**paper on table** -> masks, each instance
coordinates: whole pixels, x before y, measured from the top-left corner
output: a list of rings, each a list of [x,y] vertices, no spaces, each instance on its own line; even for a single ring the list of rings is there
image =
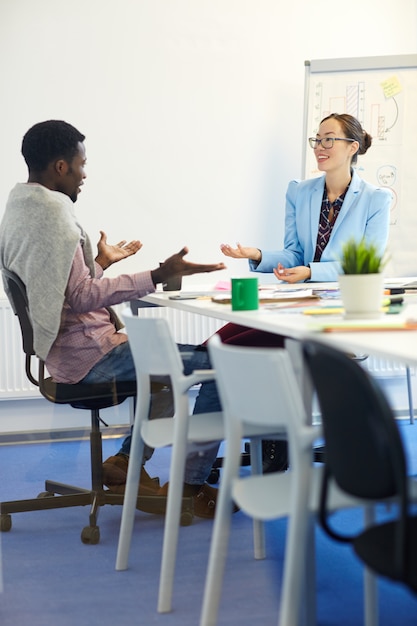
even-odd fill
[[[259,304],[266,303],[270,304],[274,303],[297,302],[299,301],[307,303],[319,301],[319,296],[313,294],[311,289],[304,289],[300,290],[276,291],[272,291],[265,294],[260,293],[259,298]],[[221,304],[227,304],[231,303],[231,295],[216,295],[212,297],[212,301]]]
[[[230,291],[231,289],[231,282],[229,281],[222,280],[220,281],[219,281],[215,284],[214,289],[215,291],[219,290],[220,291]]]
[[[318,307],[305,309],[302,311],[304,315],[339,315],[344,313],[344,309],[342,306],[324,307]]]
[[[402,319],[398,320],[398,318],[389,316],[387,318],[384,316],[379,319],[369,320],[351,320],[329,321],[321,323],[316,323],[312,322],[309,328],[321,332],[360,332],[405,330],[417,330],[417,319]]]

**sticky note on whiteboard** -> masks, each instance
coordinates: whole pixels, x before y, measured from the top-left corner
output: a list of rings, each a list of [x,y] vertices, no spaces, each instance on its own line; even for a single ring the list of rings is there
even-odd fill
[[[385,96],[387,98],[393,97],[402,91],[401,85],[396,75],[389,78],[381,83],[382,88]]]

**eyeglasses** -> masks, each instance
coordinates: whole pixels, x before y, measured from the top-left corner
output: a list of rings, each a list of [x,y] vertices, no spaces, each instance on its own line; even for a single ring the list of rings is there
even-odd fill
[[[311,137],[308,140],[311,148],[316,149],[320,145],[325,149],[331,149],[333,146],[335,141],[342,141],[353,142],[357,140],[347,138],[325,137],[320,139]]]

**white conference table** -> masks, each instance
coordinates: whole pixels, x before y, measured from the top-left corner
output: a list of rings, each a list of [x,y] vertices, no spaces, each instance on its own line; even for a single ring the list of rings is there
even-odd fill
[[[399,362],[405,365],[417,365],[417,330],[374,330],[355,332],[321,332],[318,328],[322,323],[342,321],[343,315],[304,315],[301,310],[296,312],[288,312],[284,309],[265,308],[263,304],[257,311],[232,311],[230,304],[221,304],[213,302],[210,295],[227,295],[227,292],[210,291],[200,286],[196,289],[174,293],[157,291],[141,299],[150,304],[172,308],[243,325],[257,329],[283,335],[289,338],[300,340],[311,338],[327,342],[346,351],[369,354]],[[417,320],[417,291],[416,294],[405,294],[403,311],[398,314],[382,316],[389,324],[408,319]],[[199,296],[192,299],[172,299],[173,295],[187,296],[187,294]],[[322,283],[313,283],[308,287],[325,289],[326,285]],[[277,290],[289,288],[277,285]],[[335,283],[329,283],[328,286],[334,289]]]
[[[265,308],[262,304],[257,311],[232,311],[231,304],[221,304],[211,301],[211,295],[223,295],[203,287],[199,287],[192,290],[173,293],[157,291],[141,299],[149,304],[171,308],[239,324],[261,330],[283,335],[290,340],[285,345],[290,351],[302,392],[308,415],[312,416],[312,390],[305,377],[300,348],[300,340],[311,338],[329,343],[342,350],[359,354],[369,354],[396,361],[408,366],[413,365],[417,366],[417,330],[374,330],[355,332],[323,332],[317,329],[317,325],[330,321],[343,321],[343,315],[310,316],[303,314],[301,309],[290,313],[284,309]],[[300,615],[302,626],[314,626],[316,621],[314,521],[312,515],[306,535],[298,539],[304,543],[306,558],[305,579],[299,582],[304,591],[304,610]],[[386,315],[382,318],[392,323],[409,319],[417,320],[417,291],[416,294],[405,294],[403,310],[400,314]],[[366,606],[367,624],[374,623],[369,617],[376,609],[377,601],[376,580],[365,568],[365,586],[370,604]],[[316,289],[335,289],[335,284],[313,284],[304,286]],[[198,297],[185,300],[188,293]],[[288,289],[287,284],[275,288],[284,290]],[[184,299],[172,299],[176,295],[181,295]]]

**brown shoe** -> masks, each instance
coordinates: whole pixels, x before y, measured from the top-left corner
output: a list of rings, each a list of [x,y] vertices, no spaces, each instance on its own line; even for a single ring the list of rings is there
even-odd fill
[[[128,464],[129,457],[125,455],[116,455],[108,458],[103,464],[103,483],[114,493],[125,494]],[[159,477],[151,478],[142,465],[138,493],[141,495],[155,495],[160,488]]]
[[[129,457],[125,455],[119,454],[110,457],[104,462],[102,468],[103,482],[107,487],[124,484],[126,483]]]
[[[199,517],[209,519],[213,519],[215,515],[216,503],[217,501],[218,489],[213,487],[206,483],[204,483],[193,497],[194,503],[194,514]],[[158,492],[158,495],[167,495],[168,493],[169,483],[165,483]],[[233,505],[233,513],[237,512],[240,509],[235,505]]]

